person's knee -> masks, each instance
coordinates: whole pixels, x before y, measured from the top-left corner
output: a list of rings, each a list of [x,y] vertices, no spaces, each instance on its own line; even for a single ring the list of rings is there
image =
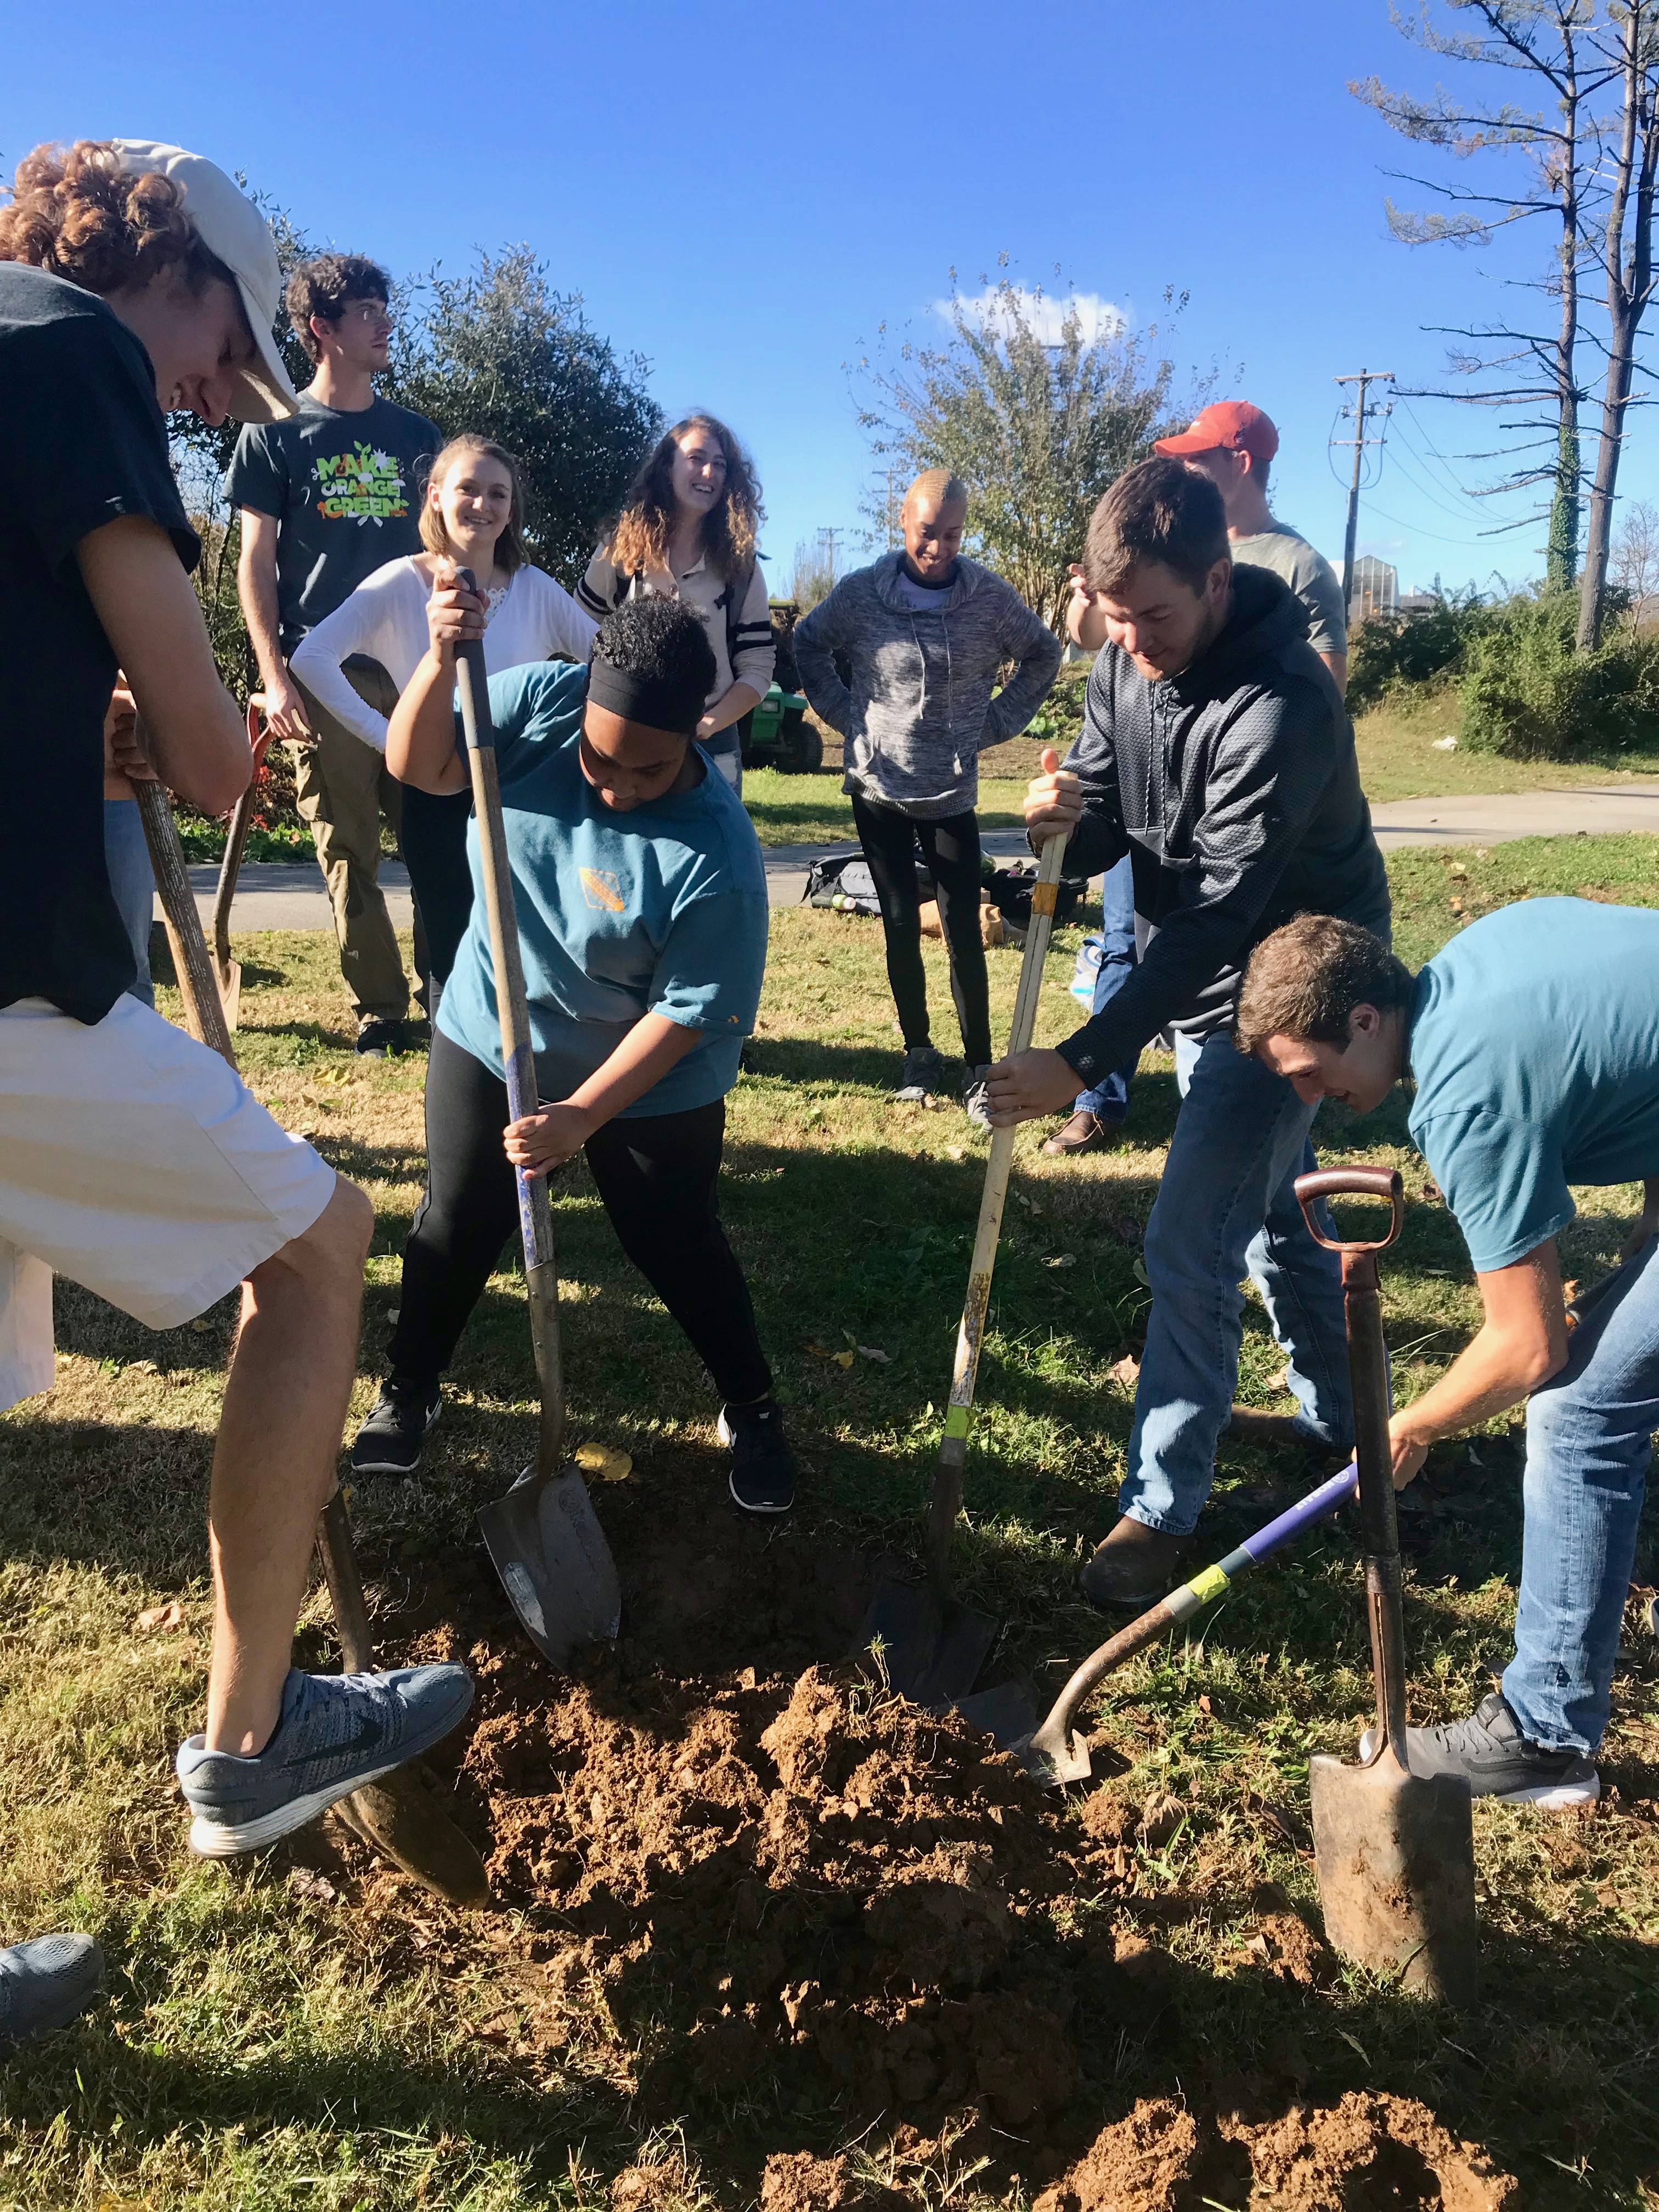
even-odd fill
[[[374,1225],[374,1203],[359,1187],[337,1175],[329,1203],[308,1229],[286,1244],[249,1275],[256,1297],[262,1286],[274,1281],[276,1271],[300,1279],[318,1290],[361,1284]]]

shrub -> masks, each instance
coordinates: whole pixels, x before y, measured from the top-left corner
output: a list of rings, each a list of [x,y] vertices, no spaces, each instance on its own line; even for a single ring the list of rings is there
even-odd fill
[[[1351,634],[1346,701],[1352,713],[1376,705],[1386,696],[1413,686],[1449,681],[1462,672],[1470,644],[1490,631],[1495,616],[1472,592],[1465,597],[1442,598],[1431,613],[1410,617],[1379,615],[1364,622]]]
[[[1460,741],[1468,748],[1517,758],[1570,759],[1659,747],[1659,637],[1624,629],[1613,632],[1592,653],[1574,651],[1578,604],[1575,592],[1516,596],[1495,612],[1486,633],[1471,642],[1465,658]]]

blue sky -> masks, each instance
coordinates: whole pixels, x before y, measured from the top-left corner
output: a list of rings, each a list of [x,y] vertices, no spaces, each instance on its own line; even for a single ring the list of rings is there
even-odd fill
[[[1504,310],[1504,284],[1548,250],[1546,233],[1483,252],[1400,246],[1386,233],[1383,174],[1413,153],[1345,89],[1371,71],[1421,93],[1437,70],[1391,27],[1384,0],[1167,0],[1153,9],[1113,0],[897,0],[772,5],[615,0],[602,7],[503,0],[466,10],[412,1],[288,10],[191,4],[148,10],[81,0],[70,18],[31,8],[13,22],[0,100],[0,161],[45,137],[123,134],[177,141],[246,173],[317,238],[374,254],[401,274],[526,240],[617,346],[645,355],[664,407],[707,404],[729,418],[757,454],[769,514],[762,541],[777,589],[800,540],[827,526],[855,532],[872,472],[847,375],[880,325],[943,335],[934,308],[953,267],[970,294],[1006,252],[1015,279],[1109,301],[1139,325],[1158,315],[1167,285],[1189,295],[1175,345],[1184,368],[1265,407],[1281,428],[1274,505],[1334,558],[1340,557],[1346,494],[1331,473],[1336,374],[1382,366],[1419,388],[1440,380],[1447,341],[1422,328]],[[1527,506],[1470,498],[1491,467],[1456,457],[1494,442],[1485,416],[1419,398],[1395,410],[1376,487],[1362,508],[1360,549],[1398,563],[1402,587],[1540,572],[1542,527],[1481,536]],[[1637,421],[1624,485],[1636,497],[1651,489],[1650,433]]]

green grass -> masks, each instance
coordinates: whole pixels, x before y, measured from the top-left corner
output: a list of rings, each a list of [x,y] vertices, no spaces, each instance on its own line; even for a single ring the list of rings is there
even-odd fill
[[[629,2088],[643,2047],[634,2030],[566,2008],[556,2033],[520,2033],[528,1933],[514,1915],[459,1917],[332,1850],[326,1832],[227,1869],[188,1862],[170,1753],[198,1718],[210,1626],[201,1516],[231,1314],[158,1335],[60,1286],[58,1389],[0,1422],[0,1938],[68,1923],[96,1931],[112,1961],[110,1997],[72,2031],[0,2063],[0,2206],[56,2212],[392,2212],[392,2208],[598,2212],[626,2169],[619,2209],[752,2205],[763,2150],[802,2145],[790,2112],[655,2112]],[[1113,1911],[1119,1939],[1151,1939],[1172,1954],[1175,1996],[1163,2015],[1103,2024],[1113,2119],[1140,2094],[1197,2096],[1229,2069],[1320,2102],[1369,2085],[1419,2097],[1523,2176],[1536,2205],[1641,2209],[1659,2172],[1659,1661],[1632,1608],[1603,1771],[1618,1792],[1591,1820],[1477,1809],[1486,1981],[1479,2014],[1451,2026],[1357,1974],[1316,1991],[1244,1970],[1260,1912],[1312,1905],[1311,1869],[1298,1847],[1310,1751],[1347,1747],[1369,1698],[1361,1588],[1347,1532],[1328,1531],[1237,1590],[1215,1617],[1118,1676],[1098,1711],[1127,1802],[1173,1791],[1187,1813],[1178,1834],[1141,1857]],[[732,1107],[722,1208],[745,1265],[805,1470],[799,1520],[823,1547],[913,1548],[938,1441],[984,1153],[957,1111],[891,1103],[899,1054],[873,922],[793,910],[775,915],[765,1005]],[[1022,1132],[982,1366],[957,1566],[963,1589],[1009,1620],[1002,1659],[1050,1685],[1099,1632],[1074,1593],[1077,1560],[1110,1518],[1132,1407],[1109,1370],[1145,1326],[1137,1250],[1176,1111],[1170,1063],[1148,1054],[1120,1152],[1057,1164]],[[355,1419],[367,1410],[422,1170],[421,1062],[358,1062],[330,941],[315,933],[243,939],[242,1060],[264,1097],[372,1192],[379,1214]],[[418,1480],[363,1486],[353,1509],[379,1634],[395,1658],[426,1595],[480,1572],[471,1516],[528,1455],[532,1386],[520,1284],[495,1279],[455,1363],[453,1403]],[[573,1427],[635,1451],[642,1502],[684,1467],[719,1480],[709,1395],[690,1352],[620,1258],[584,1169],[560,1185],[557,1210]],[[1403,1505],[1413,1711],[1436,1717],[1466,1709],[1506,1656],[1519,1552],[1519,1424],[1504,1419],[1475,1443],[1441,1446]],[[1575,890],[1659,905],[1659,842],[1625,836],[1390,858],[1401,950],[1418,961],[1475,910],[1522,892]],[[1409,1148],[1397,1100],[1363,1122],[1328,1115],[1322,1154],[1399,1163],[1412,1197],[1404,1240],[1383,1267],[1397,1394],[1407,1400],[1433,1380],[1478,1321],[1462,1241]],[[1286,1474],[1267,1453],[1224,1444],[1208,1525],[1216,1550],[1268,1515]],[[1615,1252],[1633,1194],[1594,1191],[1563,1240],[1565,1273],[1590,1274]],[[1272,1404],[1280,1358],[1249,1304],[1241,1394]],[[1060,934],[1040,1015],[1040,1042],[1067,1033],[1073,931]],[[335,1663],[320,1589],[301,1624],[301,1663]],[[996,1023],[1006,1025],[1018,959],[991,955]],[[182,1629],[141,1634],[142,1610],[178,1598]],[[901,2186],[919,2212],[945,2186],[914,2166]],[[884,1350],[844,1370],[812,1346]],[[942,959],[928,948],[931,996],[947,1007]],[[1638,1579],[1655,1575],[1650,1509]]]
[[[1374,804],[1421,796],[1498,793],[1577,785],[1618,783],[1634,776],[1659,775],[1659,757],[1610,750],[1601,758],[1565,763],[1544,760],[1515,760],[1462,748],[1448,753],[1435,750],[1435,740],[1458,732],[1461,704],[1455,689],[1437,691],[1419,690],[1355,715],[1355,737],[1364,790]]]

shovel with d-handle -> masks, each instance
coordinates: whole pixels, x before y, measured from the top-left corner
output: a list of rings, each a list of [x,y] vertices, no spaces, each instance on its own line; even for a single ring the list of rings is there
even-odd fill
[[[926,1537],[927,1582],[922,1587],[884,1579],[875,1590],[860,1635],[860,1650],[879,1642],[887,1677],[892,1686],[921,1705],[948,1705],[970,1692],[1000,1625],[950,1595],[948,1568],[951,1546],[963,1498],[969,1423],[1017,1132],[1012,1127],[993,1130],[945,1423],[932,1492]],[[1007,1051],[1010,1057],[1029,1048],[1033,1033],[1066,839],[1062,832],[1044,842],[1033,896]]]
[[[1478,1948],[1470,1790],[1459,1777],[1416,1777],[1408,1771],[1401,1570],[1389,1435],[1389,1367],[1382,1322],[1377,1255],[1398,1237],[1403,1217],[1402,1181],[1395,1170],[1356,1166],[1322,1170],[1297,1178],[1296,1193],[1315,1240],[1340,1255],[1350,1361],[1376,1716],[1376,1745],[1370,1758],[1354,1767],[1326,1755],[1310,1760],[1310,1778],[1316,1870],[1328,1940],[1337,1952],[1413,1990],[1466,2008],[1475,1997]],[[1388,1236],[1369,1243],[1328,1237],[1320,1224],[1319,1202],[1337,1195],[1369,1196],[1392,1204]]]
[[[398,1866],[453,1905],[483,1907],[491,1902],[488,1877],[479,1852],[426,1790],[413,1766],[407,1764],[341,1802],[337,1808],[360,1835]],[[236,1060],[169,801],[160,782],[134,783],[191,1034],[235,1067]],[[370,1672],[374,1663],[365,1605],[343,1496],[337,1490],[320,1516],[317,1541],[336,1619],[344,1673]]]
[[[214,963],[228,1030],[233,1033],[238,1029],[241,966],[231,955],[230,918],[255,799],[258,772],[265,742],[258,727],[264,701],[262,694],[251,695],[247,708],[247,735],[256,771],[240,798],[229,820],[216,894],[213,921]]]
[[[1074,1671],[1039,1727],[1034,1708],[1018,1688],[1010,1684],[957,1701],[957,1711],[988,1731],[1047,1788],[1088,1779],[1091,1771],[1088,1742],[1073,1726],[1081,1705],[1103,1679],[1221,1597],[1247,1572],[1354,1498],[1358,1486],[1353,1462],[1221,1559],[1172,1591],[1091,1654]]]
[[[576,1644],[615,1638],[620,1626],[621,1597],[617,1569],[581,1474],[564,1462],[565,1409],[558,1322],[557,1274],[547,1177],[519,1170],[517,1187],[533,1351],[540,1393],[540,1423],[536,1461],[505,1497],[482,1510],[478,1523],[491,1559],[525,1631],[546,1658],[562,1667]],[[514,1121],[536,1112],[539,1103],[513,887],[507,851],[493,727],[481,641],[471,641],[457,648],[458,685],[477,818],[510,1115]],[[470,572],[460,570],[457,580],[463,590],[477,589]]]

